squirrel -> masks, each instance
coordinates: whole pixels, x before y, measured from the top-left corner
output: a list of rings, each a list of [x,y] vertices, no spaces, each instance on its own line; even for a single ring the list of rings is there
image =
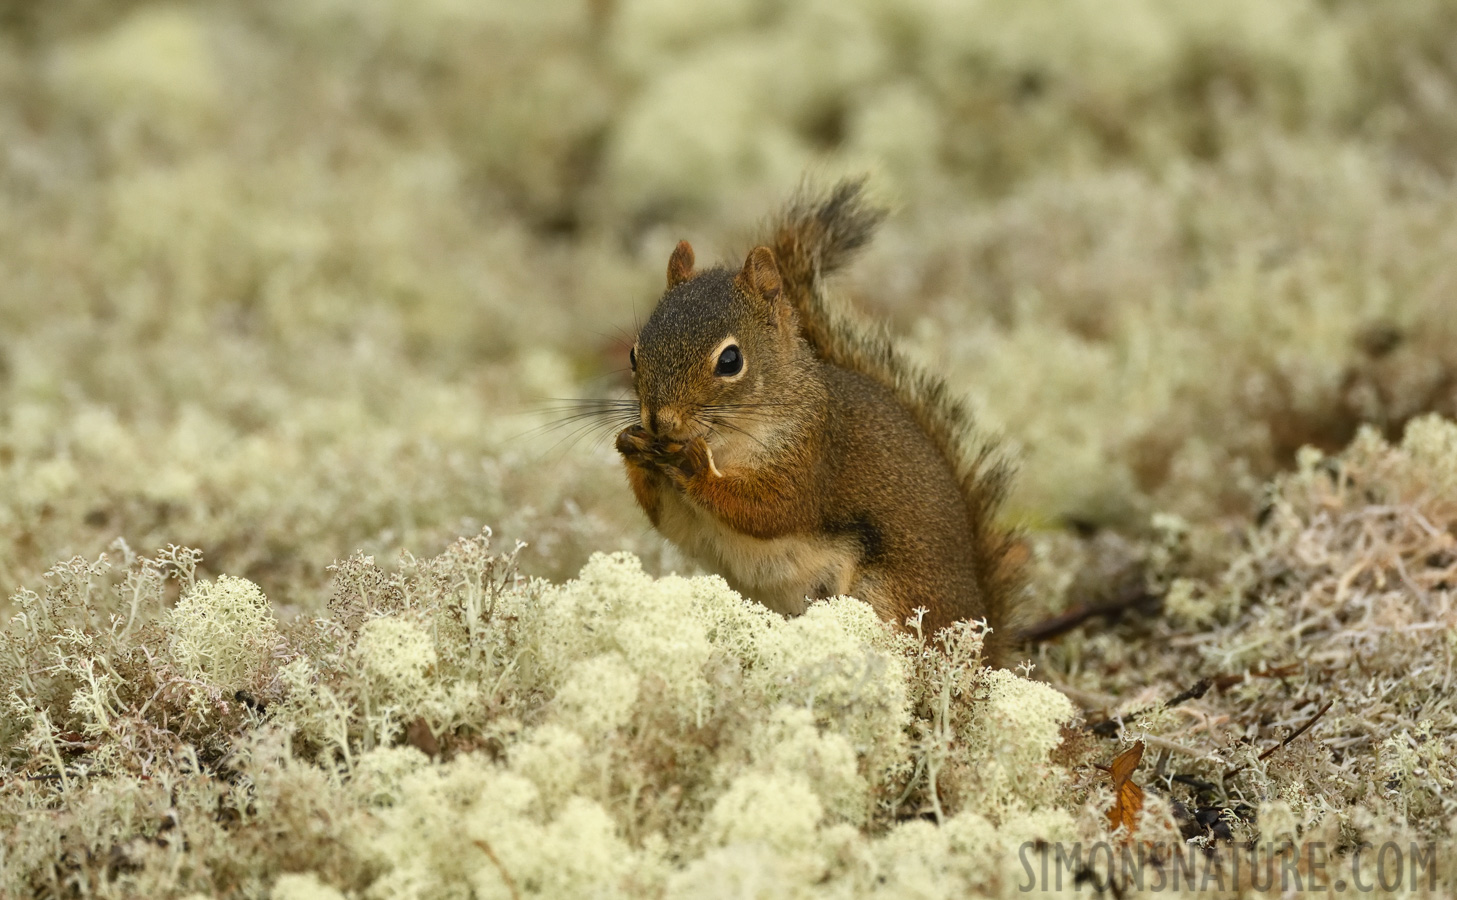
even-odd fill
[[[735,590],[784,615],[800,615],[812,600],[846,594],[868,603],[881,618],[907,629],[920,608],[919,633],[929,636],[959,620],[984,619],[990,628],[983,659],[1003,663],[1020,582],[1014,536],[993,521],[1008,485],[1009,467],[991,444],[976,437],[968,410],[941,379],[919,368],[894,348],[886,332],[831,302],[824,282],[866,244],[887,213],[865,202],[862,180],[845,180],[817,198],[801,191],[737,272],[721,266],[696,272],[692,246],[680,240],[668,261],[666,289],[629,353],[640,421],[621,431],[616,440],[634,495],[656,529],[686,553],[721,574]]]

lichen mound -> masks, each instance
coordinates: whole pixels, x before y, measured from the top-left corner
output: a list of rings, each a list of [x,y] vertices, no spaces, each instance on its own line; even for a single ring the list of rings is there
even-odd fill
[[[14,788],[1,813],[7,826],[5,893],[63,895],[97,883],[115,895],[261,894],[289,897],[730,897],[759,884],[781,896],[857,893],[925,874],[893,863],[921,815],[945,825],[928,846],[948,890],[1000,890],[1009,873],[972,864],[969,856],[1072,833],[1074,819],[1058,806],[1071,772],[1051,758],[1074,707],[1052,688],[978,665],[982,631],[967,625],[937,651],[896,632],[854,598],[835,598],[787,621],[740,597],[716,577],[649,577],[631,554],[595,555],[576,579],[558,585],[521,579],[483,535],[428,561],[407,557],[392,571],[359,554],[337,565],[329,616],[279,624],[255,584],[226,576],[184,584],[177,604],[166,610],[165,591],[192,571],[132,555],[53,568],[45,595],[23,594],[2,646],[11,693],[3,724]],[[155,612],[141,621],[114,614],[135,602]]]

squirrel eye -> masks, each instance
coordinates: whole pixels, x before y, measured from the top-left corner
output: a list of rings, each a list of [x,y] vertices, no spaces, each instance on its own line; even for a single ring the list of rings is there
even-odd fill
[[[636,358],[635,347],[630,348],[629,355],[630,366],[632,371],[636,372]]]
[[[725,377],[736,375],[743,369],[743,359],[739,347],[731,344],[719,354],[714,373],[716,376]]]

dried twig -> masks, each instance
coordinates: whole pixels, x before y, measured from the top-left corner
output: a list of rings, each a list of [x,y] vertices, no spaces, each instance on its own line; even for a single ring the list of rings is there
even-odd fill
[[[487,841],[483,839],[476,839],[472,842],[483,851],[496,867],[509,891],[513,900],[521,900],[521,895],[513,878]]]
[[[1161,600],[1158,595],[1150,593],[1143,583],[1128,584],[1112,598],[1104,602],[1079,604],[1062,613],[1027,627],[1020,632],[1019,638],[1034,643],[1046,641],[1067,633],[1093,618],[1102,617],[1112,623],[1129,610],[1146,608]]]
[[[1258,758],[1262,762],[1280,749],[1286,746],[1313,726],[1333,705],[1333,701],[1327,701],[1307,722],[1285,738],[1280,743],[1261,754]]]
[[[1116,736],[1122,728],[1122,722],[1131,718],[1137,718],[1159,709],[1167,709],[1175,707],[1190,700],[1202,698],[1213,684],[1212,678],[1204,678],[1189,688],[1165,702],[1144,708],[1128,714],[1109,718],[1101,722],[1090,724],[1089,730],[1101,736]]]
[[[1294,740],[1311,728],[1333,705],[1333,701],[1327,701],[1310,719],[1274,746],[1260,754],[1257,759],[1263,762],[1279,750],[1290,744]],[[1247,764],[1227,771],[1222,775],[1225,780],[1248,768]]]

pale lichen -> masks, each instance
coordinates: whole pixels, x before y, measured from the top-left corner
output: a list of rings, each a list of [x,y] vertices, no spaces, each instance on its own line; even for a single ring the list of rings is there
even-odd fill
[[[173,658],[184,672],[222,689],[235,690],[249,685],[270,664],[279,639],[277,623],[266,597],[258,586],[245,579],[223,575],[211,582],[199,582],[186,592],[165,619],[170,638],[169,648]]]
[[[0,3],[5,187],[0,197],[0,593],[10,598],[0,644],[2,894],[18,896],[511,896],[1015,896],[1023,842],[1106,838],[1109,758],[1144,738],[1145,840],[1191,840],[1212,851],[1268,833],[1336,846],[1450,839],[1455,827],[1452,696],[1457,334],[1451,299],[1457,86],[1453,3],[847,0],[546,3],[375,0]],[[896,210],[839,291],[885,317],[911,354],[944,374],[1021,461],[1010,514],[1030,525],[1028,618],[1110,600],[1134,604],[1043,643],[1028,673],[1062,689],[1098,724],[1091,732],[1033,683],[980,670],[981,633],[968,626],[926,650],[893,635],[853,598],[831,599],[789,623],[697,572],[649,527],[624,484],[607,420],[560,421],[543,397],[619,397],[631,334],[662,286],[662,253],[687,236],[705,261],[735,260],[805,168],[868,170]],[[800,832],[782,849],[752,836],[787,796]]]

